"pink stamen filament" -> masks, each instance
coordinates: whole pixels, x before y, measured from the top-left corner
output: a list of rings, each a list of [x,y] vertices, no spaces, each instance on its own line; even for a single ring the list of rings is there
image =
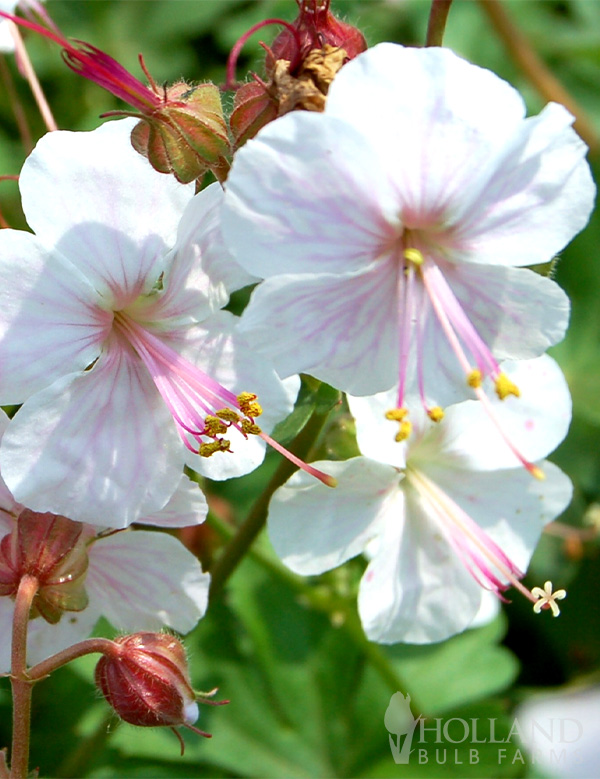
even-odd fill
[[[537,599],[519,580],[524,575],[503,551],[471,517],[442,490],[421,471],[407,466],[406,473],[407,478],[420,495],[433,510],[446,532],[446,536],[460,556],[469,571],[480,585],[482,581],[474,573],[471,565],[475,565],[477,570],[489,584],[491,589],[501,598],[500,592],[511,585],[517,589],[532,603],[536,603]],[[510,584],[504,585],[493,572],[495,568]],[[493,567],[490,569],[485,561]]]
[[[63,50],[63,57],[67,65],[80,75],[94,82],[111,93],[145,113],[151,112],[163,104],[162,99],[131,74],[115,60],[107,54],[86,42],[76,41],[80,46],[74,46],[54,26],[50,30],[37,23],[0,11],[0,16],[45,37],[59,45]]]
[[[203,436],[218,440],[218,436],[206,431],[205,418],[224,408],[234,409],[243,418],[250,418],[241,411],[237,396],[225,388],[200,369],[188,362],[158,338],[122,312],[115,312],[114,325],[134,348],[147,368],[156,387],[173,417],[179,434],[186,447],[194,454],[199,453],[188,440],[189,435],[200,444]],[[328,486],[335,487],[337,482],[334,478],[304,462],[261,430],[256,435],[297,466]],[[224,421],[226,427],[234,426],[246,439],[248,435],[242,429],[240,422]]]
[[[500,372],[499,366],[487,346],[483,341],[464,311],[438,266],[432,262],[426,259],[422,269],[423,278],[430,296],[435,295],[436,299],[442,304],[449,317],[451,323],[472,354],[479,368],[484,375],[489,374],[495,379]]]
[[[414,306],[415,286],[415,269],[410,262],[405,269],[400,269],[398,282],[399,290],[399,299],[403,301],[402,309],[398,312],[400,337],[400,372],[397,404],[398,408],[403,408],[408,363],[411,347],[412,318]]]
[[[467,376],[472,372],[472,368],[459,339],[448,316],[446,303],[453,300],[456,307],[461,308],[459,304],[444,279],[443,282],[449,292],[449,296],[444,295],[443,303],[438,295],[437,283],[443,276],[435,264],[426,259],[420,269],[424,287],[441,326],[456,356],[459,363]],[[473,387],[474,391],[478,399],[483,405],[490,419],[511,451],[527,471],[537,478],[543,478],[539,467],[527,460],[509,439],[489,399],[481,387]],[[494,373],[485,370],[485,366],[480,362],[478,354],[473,354],[482,373],[492,373],[492,377],[500,372],[495,359],[490,355],[486,360],[489,366],[491,360],[495,366]],[[479,342],[483,345],[483,349],[489,352],[461,309],[462,316],[468,323]]]

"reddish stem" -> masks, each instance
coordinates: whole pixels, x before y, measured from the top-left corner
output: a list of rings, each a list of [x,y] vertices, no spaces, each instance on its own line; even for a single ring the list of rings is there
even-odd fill
[[[28,771],[30,735],[31,706],[32,686],[27,675],[27,641],[28,625],[31,606],[40,585],[36,577],[27,574],[21,579],[15,600],[12,633],[11,666],[11,677],[13,704],[13,729],[10,779],[26,779]]]

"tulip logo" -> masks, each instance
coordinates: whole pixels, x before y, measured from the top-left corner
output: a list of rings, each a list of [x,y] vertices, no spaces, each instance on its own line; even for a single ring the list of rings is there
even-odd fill
[[[384,719],[385,726],[389,733],[389,741],[392,754],[396,764],[408,764],[410,755],[413,733],[421,717],[414,718],[410,708],[410,695],[403,696],[402,692],[395,692],[391,698]],[[401,748],[400,746],[401,736],[405,737]]]

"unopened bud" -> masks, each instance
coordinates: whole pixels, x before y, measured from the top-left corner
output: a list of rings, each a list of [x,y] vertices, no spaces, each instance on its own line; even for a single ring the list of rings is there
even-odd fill
[[[196,721],[199,713],[195,695],[190,683],[184,649],[180,641],[170,634],[143,632],[114,639],[119,648],[112,656],[104,655],[97,664],[95,674],[96,683],[110,705],[123,720],[131,724],[143,727],[190,725]]]
[[[164,89],[163,103],[151,112],[147,112],[132,132],[132,144],[137,151],[148,158],[153,167],[160,172],[171,173],[182,183],[188,183],[203,175],[210,168],[217,176],[221,170],[228,167],[226,159],[230,152],[227,127],[223,113],[219,89],[212,83],[190,86],[183,81]]]

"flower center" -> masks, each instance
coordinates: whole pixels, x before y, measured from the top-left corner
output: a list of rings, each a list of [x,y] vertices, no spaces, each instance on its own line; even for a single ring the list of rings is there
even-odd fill
[[[122,311],[117,311],[114,316],[114,326],[133,348],[148,370],[155,385],[171,413],[181,440],[189,451],[203,457],[209,457],[218,452],[231,452],[231,441],[226,436],[230,429],[236,429],[246,440],[251,435],[256,435],[296,465],[329,486],[335,486],[335,479],[313,468],[294,455],[269,436],[256,424],[255,419],[263,413],[255,393],[245,392],[236,395],[186,359]]]
[[[489,399],[482,388],[483,378],[490,377],[494,383],[497,396],[502,400],[511,395],[519,398],[520,390],[501,370],[491,351],[482,339],[450,287],[437,263],[429,256],[420,237],[407,231],[403,237],[402,269],[398,276],[400,365],[397,407],[386,412],[386,418],[398,422],[400,427],[395,440],[402,441],[409,437],[412,427],[405,404],[405,396],[410,363],[415,365],[419,397],[422,405],[431,420],[437,423],[443,419],[445,411],[439,406],[432,406],[427,402],[424,375],[425,334],[429,315],[435,316],[465,376],[466,384],[471,388],[510,449],[525,468],[536,478],[543,479],[543,473],[540,468],[526,459],[509,439],[500,422]]]

